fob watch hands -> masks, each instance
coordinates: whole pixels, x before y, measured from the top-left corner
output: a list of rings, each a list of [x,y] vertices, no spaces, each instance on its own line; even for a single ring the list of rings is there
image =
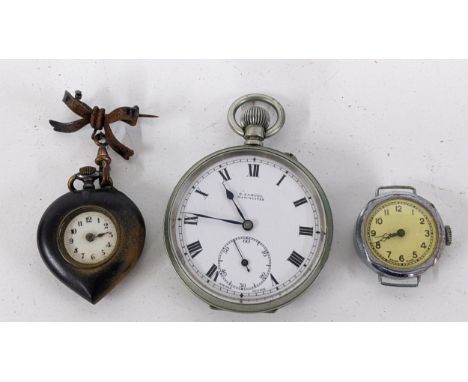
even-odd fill
[[[110,234],[112,238],[112,233],[110,232],[104,232],[99,234],[88,233],[85,237],[88,242],[92,242],[93,241],[97,238],[101,237],[107,234]]]
[[[249,262],[248,260],[244,258],[237,244],[235,238],[233,242],[242,260],[241,261],[241,265],[245,267],[248,272],[250,272],[250,270],[248,266]]]
[[[193,215],[199,217],[205,218],[222,221],[227,223],[239,225],[243,225],[243,222],[228,219],[224,219],[210,216],[202,214],[187,212],[183,212],[186,214]]]
[[[102,232],[104,233],[97,234],[96,237],[101,237],[107,234],[111,235],[112,238],[112,233],[110,232]]]

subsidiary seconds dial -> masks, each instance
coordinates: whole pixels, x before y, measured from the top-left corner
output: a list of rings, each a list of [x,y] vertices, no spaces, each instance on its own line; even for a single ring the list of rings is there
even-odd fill
[[[230,240],[222,249],[218,257],[218,264],[219,274],[226,284],[235,289],[243,291],[257,288],[270,277],[271,261],[271,257],[266,246],[257,239],[247,236],[241,236]]]

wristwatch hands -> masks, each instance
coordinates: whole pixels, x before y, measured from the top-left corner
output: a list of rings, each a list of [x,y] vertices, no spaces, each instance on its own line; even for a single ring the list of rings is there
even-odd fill
[[[386,233],[380,236],[379,235],[380,239],[375,242],[385,241],[391,238],[396,237],[404,237],[406,233],[404,229],[398,229],[396,232],[392,233]]]

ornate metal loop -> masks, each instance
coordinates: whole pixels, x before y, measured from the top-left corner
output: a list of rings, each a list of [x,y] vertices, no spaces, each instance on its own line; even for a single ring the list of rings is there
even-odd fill
[[[91,166],[86,166],[81,168],[80,168],[79,172],[71,176],[68,181],[68,186],[69,190],[73,192],[77,190],[74,185],[77,180],[81,181],[83,184],[83,189],[94,189],[94,184],[95,180],[99,179],[100,175],[96,168]]]
[[[105,126],[106,122],[106,115],[105,110],[106,109],[95,106],[92,110],[90,117],[90,125],[96,130],[100,130]]]
[[[111,159],[105,147],[103,146],[99,146],[98,153],[96,157],[95,162],[99,167],[99,178],[101,187],[112,186],[112,180],[110,176],[110,172],[111,166],[110,168]]]
[[[92,134],[92,139],[97,146],[108,146],[109,143],[108,142],[106,137],[104,133],[95,129]]]
[[[68,189],[72,192],[76,191],[74,184],[77,179],[77,174],[74,174],[69,178],[67,183]]]
[[[285,112],[281,104],[277,100],[270,96],[262,94],[254,93],[256,94],[248,94],[241,97],[234,101],[230,107],[228,111],[227,119],[230,126],[238,135],[244,136],[245,132],[245,126],[239,123],[236,118],[236,114],[239,108],[245,104],[249,102],[261,101],[273,107],[277,115],[276,122],[272,126],[265,128],[265,133],[264,137],[267,138],[272,136],[278,132],[283,126],[285,122]]]

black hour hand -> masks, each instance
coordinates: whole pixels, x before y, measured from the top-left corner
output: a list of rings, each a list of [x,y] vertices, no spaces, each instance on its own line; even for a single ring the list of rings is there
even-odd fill
[[[227,189],[223,181],[223,187],[225,188],[226,192],[227,199],[232,201],[234,204],[239,214],[243,220],[244,221],[248,220],[244,217],[244,216],[241,210],[237,204],[234,199],[234,195],[231,191]]]

